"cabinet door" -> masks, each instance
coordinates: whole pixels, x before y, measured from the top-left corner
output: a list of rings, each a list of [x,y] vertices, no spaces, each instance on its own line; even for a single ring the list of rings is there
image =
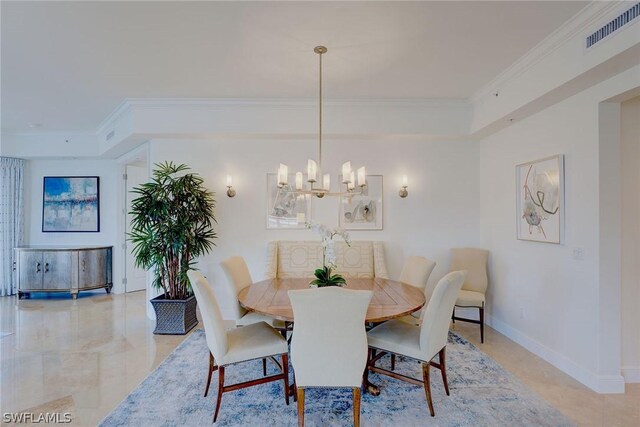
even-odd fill
[[[72,272],[72,265],[71,261],[72,255],[72,251],[43,251],[43,289],[48,290],[67,290],[71,289],[73,281]]]
[[[79,252],[79,287],[80,289],[88,287],[101,286],[105,285],[107,282],[107,251],[103,249],[96,249],[94,250],[84,250]]]
[[[42,289],[43,281],[42,270],[43,272],[43,260],[41,252],[25,251],[20,251],[18,254],[18,269],[17,273],[19,286],[19,290],[38,290]]]

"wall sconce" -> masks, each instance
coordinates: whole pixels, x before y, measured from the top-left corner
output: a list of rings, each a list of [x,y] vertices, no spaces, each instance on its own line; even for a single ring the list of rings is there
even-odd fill
[[[399,192],[399,196],[402,198],[406,198],[408,196],[408,192],[407,188],[408,186],[408,182],[407,175],[402,175],[401,183],[401,187],[402,187]]]
[[[226,193],[228,197],[232,198],[233,197],[236,195],[236,189],[235,191],[232,187],[232,177],[231,175],[227,175],[226,178],[226,184],[227,188],[228,188]]]

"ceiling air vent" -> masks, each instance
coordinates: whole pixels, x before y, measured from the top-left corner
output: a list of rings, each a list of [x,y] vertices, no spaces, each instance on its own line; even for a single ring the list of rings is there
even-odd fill
[[[106,136],[106,139],[104,140],[108,141],[113,138],[113,137],[115,134],[115,130],[110,131]]]
[[[638,2],[617,17],[606,24],[588,36],[586,38],[586,48],[588,49],[620,29],[621,28],[640,16],[640,2]]]

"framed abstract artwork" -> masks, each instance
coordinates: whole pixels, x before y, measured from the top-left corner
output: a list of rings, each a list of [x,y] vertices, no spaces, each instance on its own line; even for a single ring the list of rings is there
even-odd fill
[[[516,198],[517,208],[517,236],[518,240],[524,240],[559,244],[563,242],[564,234],[564,155],[556,155],[550,157],[522,164],[516,166],[517,194]]]
[[[292,190],[291,185],[286,185],[280,188],[277,184],[277,174],[268,173],[267,176],[267,229],[305,229],[305,222],[311,222],[311,196],[297,194],[287,190]],[[295,182],[295,174],[289,174],[289,182]]]
[[[73,177],[44,177],[43,184],[43,203],[42,232],[100,232],[99,191],[99,176],[75,176]]]
[[[339,226],[347,230],[383,230],[383,179],[382,175],[366,175],[366,185],[363,189],[362,194],[345,195],[340,197],[339,212]]]

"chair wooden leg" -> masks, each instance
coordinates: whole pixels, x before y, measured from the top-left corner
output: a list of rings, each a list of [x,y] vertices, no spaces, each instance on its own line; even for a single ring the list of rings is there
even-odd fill
[[[391,354],[391,371],[394,371],[395,369],[396,356],[395,354]]]
[[[218,392],[215,411],[213,419],[214,424],[217,420],[218,415],[221,403],[222,393],[223,395],[224,383],[224,376],[225,368],[224,366],[220,366],[218,370],[219,372],[219,381]]]
[[[430,365],[428,362],[422,364],[423,376],[424,387],[427,401],[429,408],[431,416],[435,416],[435,412],[434,412],[432,399],[430,385]]]
[[[452,312],[452,318],[451,316],[452,322],[454,325],[455,323],[455,305]]]
[[[284,392],[286,405],[289,405],[289,388],[288,367],[288,354],[284,353],[286,354],[282,354],[282,359],[281,357],[284,377]]]
[[[362,383],[363,389],[363,393],[367,394],[367,389],[369,382],[368,376],[369,370],[369,365],[371,358],[372,352],[371,348],[368,348],[367,355],[367,361],[363,375],[363,385]]]
[[[439,363],[443,381],[446,394],[447,394],[448,397],[450,394],[447,377],[446,372],[446,347],[442,347],[444,348],[439,352]]]
[[[266,362],[266,358],[263,358],[262,360],[263,372],[263,376],[266,376],[267,374]]]
[[[298,425],[299,427],[303,427],[304,425],[304,406],[305,393],[304,388],[297,388],[297,399],[298,421]]]
[[[360,423],[360,418],[361,390],[359,387],[355,387],[354,389],[353,387],[353,409],[354,423],[354,427],[359,427]]]
[[[293,384],[292,389],[293,387],[293,394],[294,402],[297,402],[297,388],[295,376],[295,372],[294,371],[293,380]]]
[[[217,368],[215,365],[215,360],[212,354],[210,352],[209,364],[209,368],[208,377],[205,389],[204,397],[208,396],[208,390],[209,390],[212,377],[213,373]]]
[[[484,309],[482,306],[479,310],[480,329],[481,333],[481,343],[484,343]]]

